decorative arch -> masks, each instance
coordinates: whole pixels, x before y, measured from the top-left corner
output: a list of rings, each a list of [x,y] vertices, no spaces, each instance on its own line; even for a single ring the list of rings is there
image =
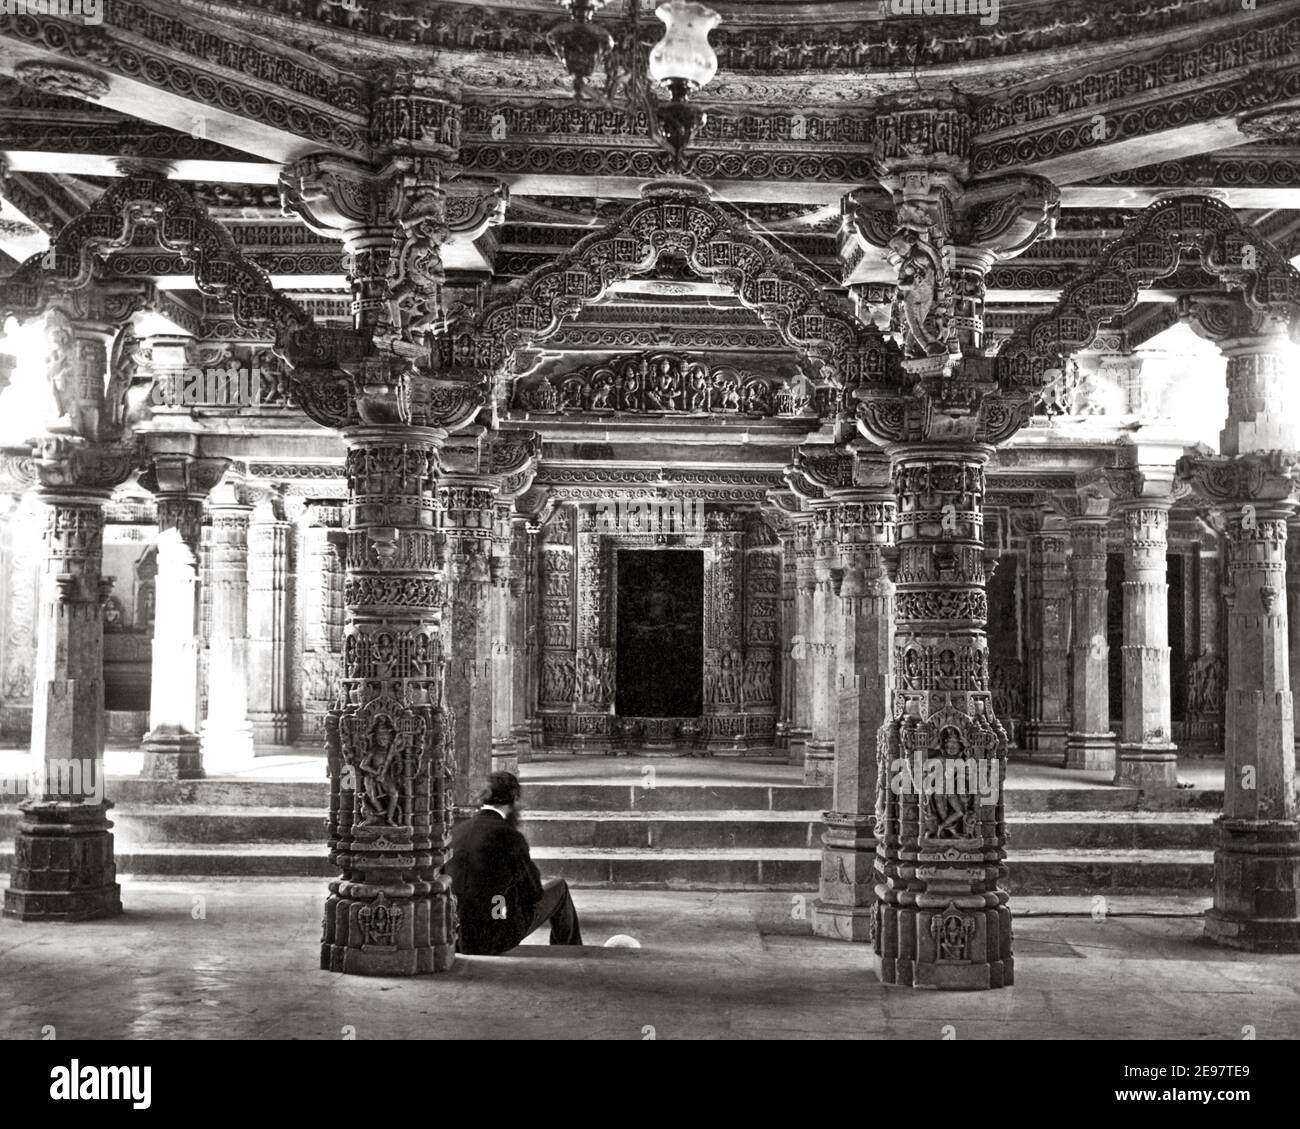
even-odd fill
[[[1212,197],[1191,196],[1158,200],[1131,221],[1119,238],[1105,249],[1096,263],[1066,288],[1054,309],[1028,324],[1005,342],[996,359],[998,379],[1002,387],[1043,387],[1047,370],[1061,367],[1062,359],[1089,346],[1104,321],[1135,308],[1140,288],[1173,274],[1182,264],[1194,262],[1234,291],[1239,291],[1248,307],[1286,330],[1294,341],[1300,342],[1300,273],[1275,246],[1244,225],[1231,209]]]
[[[39,316],[60,296],[85,289],[96,275],[96,261],[134,246],[139,232],[151,232],[157,246],[193,262],[196,286],[202,293],[230,302],[234,321],[246,327],[269,323],[274,330],[278,350],[287,350],[292,336],[313,326],[312,319],[301,306],[276,291],[267,273],[244,256],[228,234],[188,192],[151,169],[132,169],[97,198],[87,211],[63,226],[48,251],[31,256],[11,277],[0,284],[0,319],[10,315],[23,319]]]
[[[694,274],[732,288],[740,302],[819,368],[819,376],[841,388],[888,382],[896,366],[898,347],[826,299],[816,282],[764,239],[748,230],[700,190],[678,181],[648,188],[644,199],[628,207],[612,225],[579,241],[569,252],[525,277],[514,292],[486,307],[472,322],[453,328],[436,339],[435,348],[444,368],[480,370],[497,376],[512,362],[515,349],[545,341],[587,306],[601,300],[614,284],[649,272],[666,252],[683,255]]]

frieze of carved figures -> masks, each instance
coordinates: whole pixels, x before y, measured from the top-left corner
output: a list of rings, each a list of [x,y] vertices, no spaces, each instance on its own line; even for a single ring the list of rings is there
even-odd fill
[[[402,680],[414,680],[436,684],[442,670],[442,647],[437,632],[429,628],[396,629],[390,628],[375,629],[368,626],[359,626],[346,636],[344,643],[344,669],[349,680],[371,682]]]
[[[962,913],[953,902],[942,913],[933,915],[930,920],[930,931],[938,950],[938,961],[942,963],[969,963],[971,942],[977,927],[974,916]]]
[[[684,258],[694,275],[727,285],[740,303],[778,331],[783,340],[819,366],[819,376],[842,383],[881,382],[890,374],[894,350],[878,332],[859,326],[850,313],[826,297],[821,286],[762,238],[742,226],[718,204],[679,186],[650,188],[645,199],[630,205],[615,223],[586,237],[558,259],[526,277],[504,297],[491,303],[472,323],[458,323],[434,340],[442,369],[497,370],[518,348],[546,340],[587,306],[596,303],[618,281],[645,274],[667,252]],[[656,402],[673,403],[666,390]],[[684,388],[676,402],[687,402]]]
[[[744,661],[741,685],[741,700],[743,705],[770,705],[773,700],[773,685],[774,659],[750,654]]]
[[[574,701],[577,684],[575,658],[570,654],[554,654],[546,653],[543,657],[541,696],[543,703],[562,704]]]
[[[358,707],[348,709],[340,719],[339,728],[342,754],[355,782],[355,810],[354,828],[375,827],[397,828],[410,825],[413,781],[427,772],[428,765],[425,747],[429,721],[422,711],[408,707],[391,694],[381,693]]]
[[[1231,208],[1210,197],[1183,196],[1154,202],[1126,226],[1125,233],[1108,248],[1101,258],[1068,286],[1053,309],[1017,331],[998,353],[995,372],[1003,385],[1039,387],[1058,376],[1065,357],[1088,348],[1102,322],[1126,313],[1137,305],[1140,290],[1169,275],[1186,262],[1193,262],[1243,295],[1246,304],[1300,341],[1300,273],[1273,245],[1244,223]]]
[[[763,416],[774,415],[777,381],[726,365],[709,368],[703,361],[672,354],[645,354],[620,360],[612,364],[552,378],[545,378],[515,390],[515,407],[541,414],[574,412],[687,415],[736,414]]]
[[[705,700],[708,704],[721,705],[741,705],[740,692],[744,674],[741,652],[736,649],[713,654],[706,664],[705,687]]]
[[[606,648],[584,647],[578,650],[574,670],[575,700],[594,705],[608,704],[614,700],[614,657],[612,652]]]
[[[985,690],[989,688],[988,654],[984,649],[967,645],[959,646],[940,643],[917,646],[914,638],[908,645],[895,647],[895,678],[901,689],[916,691],[933,690],[944,691]]]
[[[1148,32],[1153,27],[1172,29],[1190,25],[1224,11],[1224,0],[1172,0],[1159,8],[1132,0],[1118,0],[1102,9],[1079,0],[1069,0],[1053,10],[1057,18],[1050,26],[1034,15],[1005,11],[996,26],[989,28],[958,20],[928,24],[919,36],[902,19],[829,23],[825,26],[750,24],[744,11],[714,34],[723,69],[729,72],[813,72],[821,70],[906,70],[918,64],[952,64],[986,58],[1001,58],[1029,51],[1050,51]],[[460,4],[414,5],[395,0],[366,7],[335,0],[314,4],[301,0],[253,0],[260,10],[307,19],[380,38],[467,52],[549,56],[546,34],[556,17],[545,10],[490,8]],[[752,140],[782,140],[789,134],[756,138]]]
[[[1222,655],[1204,651],[1201,656],[1187,669],[1186,709],[1189,717],[1222,720],[1225,706],[1225,682],[1226,668]]]
[[[1025,708],[1023,686],[1023,676],[1018,662],[1008,661],[991,663],[989,673],[989,687],[992,694],[993,708],[995,715],[1001,719],[1024,718]]]

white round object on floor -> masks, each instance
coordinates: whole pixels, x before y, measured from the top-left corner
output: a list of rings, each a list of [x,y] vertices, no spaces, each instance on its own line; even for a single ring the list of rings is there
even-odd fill
[[[604,947],[617,948],[641,948],[640,942],[628,935],[623,934],[619,934],[611,937],[605,942]]]

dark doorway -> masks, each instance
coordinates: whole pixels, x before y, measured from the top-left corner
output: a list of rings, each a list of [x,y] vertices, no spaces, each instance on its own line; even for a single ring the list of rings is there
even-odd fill
[[[1171,720],[1182,723],[1186,720],[1186,678],[1185,581],[1185,558],[1179,553],[1170,553],[1167,557],[1167,571],[1168,591],[1167,595],[1168,639],[1171,653],[1170,662]]]
[[[628,717],[696,717],[702,712],[703,668],[703,553],[696,551],[672,550],[620,550],[617,557],[616,684],[616,713]]]
[[[1123,675],[1122,652],[1124,625],[1124,587],[1125,561],[1122,553],[1107,553],[1107,636],[1108,648],[1109,704],[1112,731],[1122,734],[1123,700]]]

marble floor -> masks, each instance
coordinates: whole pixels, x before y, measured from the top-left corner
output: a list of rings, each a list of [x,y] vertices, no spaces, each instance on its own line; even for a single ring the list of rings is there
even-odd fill
[[[317,962],[323,883],[279,880],[132,881],[123,883],[128,913],[112,921],[61,926],[0,921],[0,1038],[40,1039],[46,1026],[60,1039],[79,1038],[562,1038],[944,1038],[1240,1039],[1251,1028],[1258,1039],[1300,1038],[1300,956],[1263,958],[1216,949],[1200,941],[1199,899],[1119,899],[1101,921],[1090,916],[1087,899],[1020,899],[1016,924],[1016,986],[996,993],[940,994],[882,987],[873,974],[869,948],[814,938],[792,895],[578,891],[587,948],[554,950],[533,940],[504,958],[461,958],[452,973],[409,980],[363,979],[318,971]],[[615,933],[634,937],[641,948],[604,947]]]

